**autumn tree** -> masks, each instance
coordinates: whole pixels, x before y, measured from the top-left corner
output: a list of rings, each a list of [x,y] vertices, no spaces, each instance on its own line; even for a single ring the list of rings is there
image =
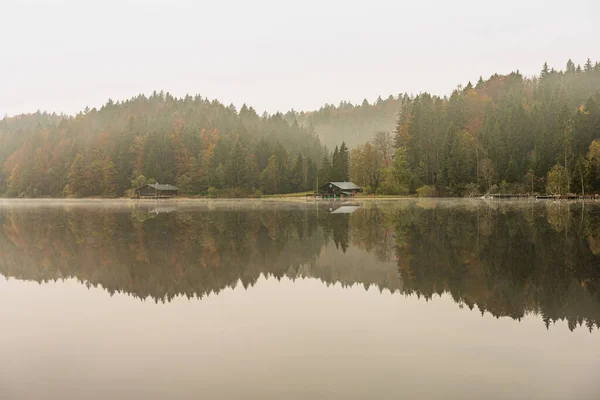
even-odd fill
[[[564,194],[568,192],[568,180],[566,170],[564,166],[557,164],[549,172],[547,176],[546,185],[546,191],[550,194],[557,195]]]
[[[89,184],[87,174],[87,167],[84,159],[81,153],[78,153],[75,157],[71,165],[67,179],[67,185],[65,188],[65,192],[68,196],[77,197],[82,197],[88,195],[88,190]]]
[[[117,171],[113,162],[109,160],[105,163],[103,170],[103,191],[102,195],[106,197],[116,197],[118,193],[118,188]]]
[[[387,168],[391,166],[391,157],[393,150],[393,146],[394,142],[390,132],[384,131],[380,131],[374,134],[373,141],[372,141],[375,148],[382,158],[382,162],[383,166]]]
[[[351,179],[360,186],[364,187],[369,192],[376,193],[381,181],[381,173],[382,175],[381,165],[382,161],[378,152],[370,142],[368,142],[363,145],[356,147],[351,153]]]
[[[489,192],[490,188],[492,187],[493,179],[495,175],[495,171],[494,166],[492,160],[488,158],[485,158],[480,161],[479,166],[479,171],[482,178],[485,184],[486,192]]]

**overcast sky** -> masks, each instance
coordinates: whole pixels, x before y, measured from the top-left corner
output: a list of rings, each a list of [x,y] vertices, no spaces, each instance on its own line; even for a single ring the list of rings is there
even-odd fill
[[[261,111],[309,110],[344,100],[356,102],[390,94],[428,92],[447,94],[459,84],[495,73],[508,73],[517,69],[527,75],[538,74],[544,61],[562,70],[568,58],[582,65],[587,58],[600,59],[600,1],[582,0],[577,2],[530,0],[474,1],[451,1],[307,0],[288,2],[282,0],[206,1],[114,1],[110,0],[46,1],[0,0],[0,116],[40,110],[75,113],[88,106],[100,106],[108,99],[121,100],[142,93],[164,90],[176,95],[197,94],[239,106],[245,102]]]

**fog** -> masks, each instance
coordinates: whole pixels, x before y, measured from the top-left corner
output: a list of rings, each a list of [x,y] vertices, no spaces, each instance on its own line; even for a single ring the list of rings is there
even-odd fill
[[[578,64],[599,55],[590,53],[590,40],[600,36],[600,27],[595,23],[600,11],[597,1],[585,0],[572,7],[557,1],[508,1],[497,3],[432,1],[428,2],[388,1],[307,1],[294,6],[270,0],[250,2],[144,1],[9,1],[2,2],[0,36],[4,38],[0,66],[0,116],[39,110],[76,113],[88,106],[98,107],[109,99],[120,100],[142,93],[164,90],[178,96],[195,93],[239,106],[247,102],[260,111],[308,110],[343,100],[357,102],[391,94],[429,92],[446,95],[458,84],[496,73],[507,73],[517,69],[527,75],[538,73],[544,61],[560,69],[570,57]]]

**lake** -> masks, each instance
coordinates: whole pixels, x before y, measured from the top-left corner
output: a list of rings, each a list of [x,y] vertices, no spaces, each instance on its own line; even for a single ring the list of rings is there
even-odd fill
[[[600,203],[527,201],[439,200],[358,201],[350,203],[259,200],[223,201],[0,201],[0,399],[272,399],[599,399],[600,391]]]

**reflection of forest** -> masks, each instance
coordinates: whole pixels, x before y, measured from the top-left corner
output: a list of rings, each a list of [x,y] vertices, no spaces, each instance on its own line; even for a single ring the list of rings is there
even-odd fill
[[[375,285],[380,288],[430,298],[435,294],[450,293],[457,303],[499,316],[508,316],[517,319],[530,312],[540,313],[547,323],[566,317],[572,330],[577,325],[600,326],[600,209],[578,204],[450,202],[408,202],[365,204],[353,214],[332,214],[311,205],[279,205],[261,202],[223,206],[209,202],[193,208],[180,207],[165,214],[137,207],[115,209],[107,208],[0,208],[0,272],[6,276],[38,282],[73,277],[89,285],[100,285],[110,292],[123,292],[164,302],[178,295],[198,298],[240,283],[246,287],[253,285],[262,274],[280,278],[313,277],[330,283]]]

